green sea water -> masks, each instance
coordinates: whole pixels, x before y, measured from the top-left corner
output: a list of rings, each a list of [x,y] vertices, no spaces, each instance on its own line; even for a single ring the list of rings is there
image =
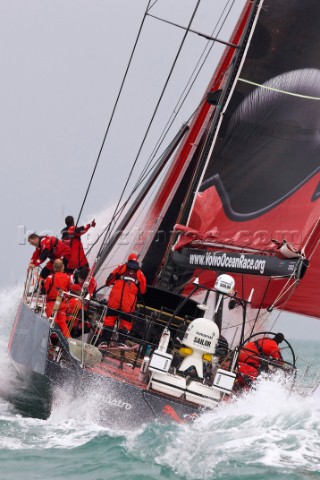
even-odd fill
[[[320,478],[320,405],[318,392],[305,398],[294,394],[288,395],[288,391],[278,382],[263,381],[255,391],[235,401],[222,405],[214,412],[204,414],[191,425],[162,425],[155,423],[147,425],[136,431],[123,431],[109,430],[94,422],[94,399],[70,399],[61,395],[57,400],[50,418],[46,421],[21,417],[8,402],[0,399],[0,480],[28,480],[79,479],[94,480],[117,479],[121,480],[204,479],[306,480]],[[15,291],[2,298],[1,309],[1,320],[4,327],[0,342],[2,347],[0,379],[0,390],[14,388],[13,373],[5,351],[18,297]],[[298,354],[298,362],[310,361],[320,365],[320,343],[296,341],[292,344]]]

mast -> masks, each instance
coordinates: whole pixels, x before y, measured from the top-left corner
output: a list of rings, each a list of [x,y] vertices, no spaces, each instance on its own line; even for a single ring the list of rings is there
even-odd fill
[[[172,283],[172,263],[170,257],[170,249],[176,239],[176,234],[172,233],[175,223],[181,223],[186,224],[198,189],[210,150],[220,125],[220,117],[229,97],[250,37],[250,33],[252,29],[259,10],[262,0],[248,0],[245,5],[229,44],[210,82],[202,101],[189,126],[189,130],[182,140],[179,148],[166,175],[144,220],[143,231],[140,230],[135,243],[131,248],[139,253],[140,262],[149,284],[170,288]],[[107,239],[98,256],[96,272],[100,269],[115,243],[132,218],[159,174],[155,173],[149,181],[149,187],[145,187],[133,203],[121,224],[117,226],[117,231],[111,238]],[[158,173],[164,168],[159,166]]]
[[[149,181],[141,191],[130,207],[124,218],[117,227],[117,231],[112,235],[110,239],[105,238],[104,242],[102,244],[97,257],[95,272],[97,272],[100,268],[120,237],[148,193],[151,189],[160,174],[165,167],[177,147],[188,130],[188,126],[184,124],[176,136],[172,141],[163,154],[161,159],[157,167],[153,172],[149,179]]]
[[[215,106],[208,128],[202,135],[199,145],[201,145],[201,150],[198,155],[183,204],[175,223],[186,225],[193,205],[195,196],[197,192],[211,151],[218,133],[226,106],[231,95],[247,51],[249,46],[249,42],[252,35],[263,0],[255,0],[257,1],[247,3],[244,13],[232,40],[232,42],[238,45],[238,49],[232,50],[228,49],[220,67],[212,78],[211,85],[217,85],[216,78],[225,77],[225,72],[228,72],[225,78],[221,81],[216,89],[209,89],[207,96],[207,104],[211,101]],[[164,288],[171,288],[175,283],[173,279],[175,275],[175,268],[171,258],[170,251],[177,238],[178,234],[173,233],[167,248],[164,262],[161,273],[157,271],[158,285]]]

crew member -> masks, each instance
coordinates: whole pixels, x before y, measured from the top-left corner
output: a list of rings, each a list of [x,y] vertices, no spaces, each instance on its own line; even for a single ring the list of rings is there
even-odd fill
[[[57,238],[53,236],[45,235],[47,236],[40,236],[34,233],[28,236],[28,242],[32,245],[36,247],[29,264],[29,268],[33,268],[38,266],[42,263],[48,259],[50,260],[46,264],[42,269],[40,275],[41,279],[46,279],[53,270],[53,262],[57,259],[61,259],[65,265],[69,262],[71,254],[71,250],[69,246]]]
[[[53,264],[53,274],[49,275],[45,281],[44,285],[44,289],[46,293],[46,314],[48,318],[52,315],[54,306],[58,295],[59,295],[60,291],[67,292],[70,290],[70,277],[64,271],[64,265],[61,259],[56,259]],[[66,316],[67,304],[65,300],[62,300],[59,309],[56,314],[55,321],[61,330],[63,334],[66,338],[70,338],[70,333],[66,321],[67,321]]]
[[[138,293],[143,294],[146,292],[146,280],[145,276],[141,270],[138,262],[138,258],[136,254],[132,253],[125,264],[120,264],[109,276],[106,281],[107,286],[113,286],[108,299],[108,307],[112,309],[119,310],[124,313],[133,313],[135,310]],[[113,315],[111,316],[106,316],[104,320],[104,326],[109,328],[103,332],[102,341],[109,341],[111,337],[113,328],[118,317]],[[132,319],[128,316],[122,315],[120,314],[119,324],[118,328],[121,335],[126,335],[131,331],[132,325]]]
[[[81,293],[86,294],[84,299],[72,297],[68,298],[67,315],[69,315],[69,319],[71,324],[72,331],[72,335],[75,336],[82,334],[79,328],[79,320],[78,315],[82,308],[82,302],[84,302],[84,314],[85,320],[87,320],[88,300],[92,298],[97,287],[97,283],[93,276],[91,278],[85,293],[83,290],[84,283],[89,275],[89,271],[83,269],[79,271],[77,269],[70,277],[71,286],[70,287],[70,292],[80,297]],[[90,330],[90,325],[86,321],[85,325],[85,334]]]
[[[70,276],[71,286],[71,290],[77,292],[81,292],[85,281],[89,275],[89,270],[87,269],[82,269],[80,270],[75,270],[75,272],[71,275]],[[86,296],[89,295],[89,300],[93,296],[97,287],[97,283],[94,277],[92,276],[89,281],[87,288]]]
[[[68,263],[67,267],[67,271],[71,273],[76,269],[89,269],[89,264],[82,245],[81,236],[85,234],[90,228],[96,226],[95,220],[85,226],[75,226],[74,222],[74,218],[71,216],[67,216],[65,219],[66,227],[63,228],[61,232],[61,238],[63,242],[70,246],[71,250],[71,256]]]
[[[239,354],[238,361],[238,380],[240,385],[245,386],[250,386],[252,382],[265,367],[268,371],[268,364],[264,361],[272,359],[281,362],[283,361],[281,353],[278,345],[284,340],[284,336],[282,333],[278,333],[272,338],[263,338],[249,342],[243,346]]]
[[[279,348],[279,344],[284,340],[284,335],[281,333],[277,333],[273,339],[269,338],[262,338],[255,341],[248,342],[240,351],[238,361],[242,363],[250,364],[253,366],[260,367],[262,359],[270,358],[270,357],[276,360],[282,361],[282,356]]]

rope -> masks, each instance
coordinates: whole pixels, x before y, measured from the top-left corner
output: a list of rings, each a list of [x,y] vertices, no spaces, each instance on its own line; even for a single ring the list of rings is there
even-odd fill
[[[304,255],[305,249],[307,248],[308,244],[311,240],[314,235],[314,233],[319,225],[320,219],[319,217],[318,219],[314,225],[314,226],[310,234],[306,240],[304,245],[301,250],[302,255]],[[316,249],[318,246],[319,241],[317,241],[317,242],[311,253],[309,254],[308,259],[312,258],[313,254],[314,254]]]
[[[79,298],[79,299],[75,305],[67,321],[68,323],[69,333],[71,333],[71,331],[74,326],[75,322],[77,319],[80,308],[80,307],[82,304],[80,297]]]
[[[183,105],[200,73],[215,43],[215,41],[208,40],[200,56],[198,61],[190,75],[188,80],[174,108],[172,113],[162,131],[153,151],[150,156],[145,168],[137,181],[142,180],[153,170],[146,171],[157,153],[174,122]],[[220,33],[233,6],[235,0],[232,0],[231,5],[216,35]],[[186,122],[188,124],[196,112],[207,99],[202,99],[197,107],[188,118]],[[213,36],[218,25],[222,18],[227,7],[226,4],[212,32],[211,36]],[[221,80],[221,76],[224,76],[226,72],[230,67],[229,65],[224,73],[223,72],[216,82],[217,84]],[[204,59],[200,65],[201,59],[204,55]],[[205,54],[209,44],[210,46],[205,56]]]
[[[141,143],[125,184],[121,193],[120,197],[116,206],[114,215],[110,222],[110,228],[107,229],[106,236],[108,235],[112,224],[114,223],[114,219],[130,179],[137,162],[142,149],[144,145],[149,132],[154,120],[156,114],[158,110],[163,97],[166,90],[176,64],[179,57],[187,36],[189,32],[190,27],[200,4],[201,0],[198,0],[182,40],[179,48],[172,65],[160,95],[153,113],[147,128],[145,134]],[[105,241],[103,241],[98,253],[98,257],[102,249]]]
[[[298,286],[299,285],[299,281],[297,279],[292,285],[290,288],[289,287],[285,293],[290,292],[291,289],[291,293],[287,295],[287,297],[284,303],[281,305],[282,309],[282,310],[279,310],[277,315],[273,323],[272,328],[273,330],[280,316],[283,312],[284,311],[282,311],[286,304],[289,301],[293,294],[295,290]],[[277,299],[280,300],[281,298],[281,297]]]
[[[211,39],[209,40],[200,57],[181,95],[174,108],[172,113],[159,138],[156,145],[138,179],[129,197],[122,206],[120,210],[118,210],[121,201],[125,190],[127,186],[132,173],[133,169],[136,164],[156,113],[167,86],[169,80],[171,76],[177,60],[179,56],[187,34],[190,30],[190,26],[200,2],[199,0],[192,16],[169,74],[147,129],[130,173],[115,210],[113,217],[105,229],[95,243],[95,245],[105,231],[105,237],[101,245],[98,255],[99,255],[104,245],[110,237],[112,229],[112,227],[130,200],[132,195],[140,186],[154,168],[156,168],[157,162],[152,166],[151,164],[170,129],[181,108],[189,94],[191,89],[199,75],[200,72],[203,67],[214,44]],[[224,16],[224,19],[219,29],[217,35],[221,30],[225,22],[231,11],[234,4],[235,0],[229,0],[227,5],[224,8],[217,22],[212,34],[213,35],[220,21]],[[200,103],[195,110],[189,117],[188,122],[199,108],[206,99],[202,99]],[[200,60],[204,55],[208,45],[211,43],[211,46],[199,67]],[[228,7],[229,3],[229,8],[227,12],[226,11]],[[216,80],[219,82],[220,78]],[[198,68],[198,72],[195,74]]]
[[[98,237],[87,252],[88,255],[94,246],[98,243],[102,236],[105,235],[105,238],[102,244],[103,246],[111,234],[112,226],[120,216],[130,201],[132,196],[155,168],[161,159],[161,156],[155,164],[151,165],[171,127],[186,100],[208,57],[215,43],[210,40],[209,39],[201,54],[199,59],[188,80],[173,110],[173,111],[157,141],[156,145],[129,196],[122,206],[120,210],[115,211],[111,220]],[[214,35],[218,25],[221,21],[221,25],[217,32],[217,36],[220,33],[233,7],[235,0],[228,0],[211,34]],[[206,99],[202,99],[200,103],[192,114],[188,118],[187,123],[188,123],[197,110],[198,110]],[[157,0],[147,9],[149,11],[155,4]],[[208,45],[211,45],[209,49],[205,55]],[[204,59],[200,65],[201,58]],[[219,82],[220,78],[216,80]],[[225,71],[221,74],[224,75]],[[230,67],[228,66],[227,71]],[[117,203],[119,204],[121,200]]]
[[[288,301],[292,295],[299,284],[299,280],[295,280],[292,285],[289,285],[290,280],[292,280],[293,276],[288,279],[288,280],[283,287],[271,306],[269,307],[273,309],[273,308],[277,307],[277,302],[278,304],[282,300],[284,296],[287,296],[287,297],[283,305],[285,305]],[[291,289],[292,290],[291,294],[288,296],[288,291],[289,293]]]
[[[76,224],[77,226],[83,210],[91,185],[94,176],[103,150],[110,127],[114,117],[115,113],[124,85],[131,64],[134,53],[136,49],[146,17],[149,7],[151,0],[149,0],[148,4],[141,23],[139,29],[129,60],[125,73],[123,77],[119,91],[114,105],[108,125],[100,148],[90,180],[79,212]]]
[[[265,85],[250,81],[239,77],[239,79],[238,80],[244,83],[259,87],[268,90],[273,91],[287,95],[293,96],[310,100],[320,101],[320,97],[316,97],[300,94],[287,91],[279,89]]]

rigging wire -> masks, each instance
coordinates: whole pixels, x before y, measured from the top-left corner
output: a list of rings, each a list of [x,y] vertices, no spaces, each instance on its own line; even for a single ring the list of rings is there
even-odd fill
[[[162,90],[151,118],[142,141],[141,143],[125,184],[115,209],[115,215],[117,211],[122,200],[123,196],[128,184],[133,171],[136,165],[141,152],[156,115],[172,74],[177,62],[186,39],[189,32],[189,29],[192,23],[196,13],[199,7],[201,0],[198,0],[195,7],[187,28],[185,32],[177,53],[174,60]],[[105,238],[106,239],[109,233],[111,227],[114,223],[114,216],[110,222],[110,226],[107,230]],[[99,250],[98,257],[104,246],[105,241],[103,241]]]
[[[266,85],[247,80],[243,78],[239,77],[239,81],[243,83],[249,84],[266,90],[273,91],[279,93],[296,97],[310,100],[319,101],[320,97],[316,97],[292,92],[280,89]]]
[[[158,3],[159,0],[155,0],[153,4],[151,5],[150,6],[149,10],[151,10],[154,6],[157,2]]]
[[[91,187],[92,181],[99,163],[100,159],[107,137],[109,131],[117,108],[118,104],[130,66],[132,62],[133,56],[140,37],[141,33],[147,14],[151,0],[149,0],[141,23],[139,29],[129,60],[120,87],[108,124],[97,158],[94,167],[87,189],[79,212],[76,224],[77,225],[81,216],[88,194]]]
[[[87,253],[89,254],[94,246],[98,243],[103,235],[107,238],[108,232],[110,237],[111,223],[115,223],[122,213],[131,199],[132,196],[152,171],[157,165],[161,158],[152,166],[151,164],[170,129],[174,121],[182,107],[202,69],[214,45],[213,41],[209,39],[195,67],[190,75],[185,87],[180,96],[167,123],[164,128],[153,151],[139,177],[131,193],[120,209],[115,211],[111,220],[95,241],[91,246]],[[218,20],[212,32],[213,36],[218,27],[217,35],[220,33],[233,7],[235,0],[228,0],[222,11]],[[200,103],[195,110],[189,117],[188,122],[203,103],[206,99],[202,99]],[[150,1],[146,10],[149,11],[157,2],[157,0],[150,6]],[[121,91],[120,91],[116,102],[118,102]],[[208,50],[208,44],[211,44],[210,48]],[[129,64],[125,74],[127,75]],[[133,56],[131,54],[130,63]],[[202,62],[200,65],[201,58],[203,58]],[[121,86],[122,90],[124,79]],[[106,238],[105,238],[103,244],[105,244]],[[221,23],[220,27],[218,28],[219,23]],[[135,45],[136,47],[137,42],[136,40]],[[221,74],[224,75],[225,71]],[[220,77],[217,81],[220,81]],[[108,127],[110,127],[110,121]],[[140,27],[139,36],[141,29]],[[80,218],[81,211],[79,215]]]
[[[190,32],[212,41],[216,41],[227,46],[238,48],[235,44],[230,43],[219,39],[217,37],[213,37],[203,33],[197,31],[192,29],[189,29]],[[149,14],[148,13],[149,16],[165,23],[171,24],[172,25],[178,28],[185,29],[186,28],[178,24],[162,18]]]
[[[116,217],[113,218],[110,223],[116,218],[120,216],[132,196],[143,182],[157,165],[158,161],[154,166],[150,167],[152,161],[157,153],[181,108],[190,92],[191,89],[199,75],[200,72],[207,59],[209,54],[213,47],[213,44],[209,39],[193,71],[190,76],[188,81],[165,127],[146,165],[142,171],[138,180],[131,193],[121,209],[116,212]],[[224,15],[225,17],[219,29],[217,34],[219,34],[223,27],[229,15],[235,0],[228,0],[228,1],[223,10],[212,33],[212,36]],[[87,253],[90,253],[91,250],[105,233],[108,228],[110,229],[109,224],[98,237]],[[124,81],[124,78],[114,107],[113,116],[114,114],[115,108],[120,96]],[[211,46],[199,67],[200,60],[204,55],[208,45],[211,43]],[[188,123],[195,112],[200,107],[204,100],[202,100],[196,110],[189,116]],[[97,165],[97,163],[92,175],[87,192],[88,193]],[[146,10],[149,11],[155,5],[155,1],[150,7],[150,1]],[[130,63],[132,59],[132,54],[125,74],[127,75]],[[100,156],[105,141],[106,135],[105,136],[104,141],[99,153]],[[83,204],[77,221],[78,223],[84,203]],[[227,9],[229,3],[228,13],[224,14]],[[107,128],[110,129],[111,119]],[[195,77],[191,83],[193,75]],[[195,75],[195,73],[198,68],[198,71]],[[135,45],[136,47],[137,42],[136,40]],[[141,29],[140,27],[139,36]]]
[[[250,335],[252,335],[254,331],[256,324],[260,317],[260,311],[261,313],[263,303],[268,291],[271,284],[271,277],[269,277],[267,286],[266,286],[263,297],[262,298],[257,312],[251,329]]]
[[[122,214],[129,203],[131,199],[132,198],[129,196],[114,215],[115,222],[117,222]],[[94,246],[97,244],[106,231],[110,226],[110,224],[108,224],[98,236],[98,237],[95,242],[91,245],[90,249],[87,249],[86,253],[89,254]],[[157,187],[156,182],[150,191],[148,195],[152,196]],[[138,183],[134,188],[131,193],[131,197],[132,196],[140,186]],[[157,182],[158,184],[161,180],[161,175],[159,175]],[[160,163],[162,158],[165,153],[164,151],[161,157],[160,157],[159,161]],[[146,204],[143,208],[147,208]],[[157,165],[157,164],[153,167],[154,169]],[[162,172],[163,176],[164,172]]]
[[[162,131],[152,153],[151,154],[145,168],[140,175],[140,180],[142,179],[144,173],[149,166],[159,150],[159,149],[173,124],[173,123],[181,109],[187,98],[204,65],[206,62],[211,51],[215,44],[213,40],[208,40],[199,58],[199,59],[190,75],[188,80],[174,108],[172,113]],[[224,16],[224,19],[216,35],[220,33],[233,7],[235,0],[228,0],[213,30],[211,35],[214,35],[217,27]],[[186,121],[187,125],[196,112],[196,111],[200,109],[205,100],[206,99],[202,99],[199,104]],[[227,14],[223,13],[227,10],[228,3],[231,3]],[[223,74],[223,76],[230,67],[230,65]],[[217,84],[220,80],[220,76],[217,82]],[[200,61],[204,57],[201,64]],[[208,44],[211,47],[208,49]],[[207,53],[205,53],[207,49]],[[148,173],[144,175],[150,174]]]
[[[115,219],[119,217],[130,200],[132,196],[157,165],[160,160],[158,160],[152,167],[152,163],[171,127],[182,107],[201,71],[215,43],[210,40],[209,39],[197,63],[189,77],[189,78],[173,110],[173,112],[167,122],[153,150],[132,191],[120,210],[117,210],[110,222],[115,223]],[[235,0],[228,0],[212,32],[212,36],[218,27],[219,23],[221,23],[217,33],[218,35],[220,33],[234,5]],[[188,118],[187,123],[189,122],[192,117],[205,101],[203,98],[200,103]],[[102,234],[106,232],[106,231],[109,226],[109,230],[106,234],[103,245],[111,235],[111,226],[108,225]],[[208,44],[212,44],[211,45],[208,51]],[[201,58],[203,58],[202,62],[200,65]],[[101,238],[101,234],[97,241]],[[226,71],[221,74],[224,75]],[[219,82],[220,78],[216,80]],[[205,56],[206,49],[207,52]]]

